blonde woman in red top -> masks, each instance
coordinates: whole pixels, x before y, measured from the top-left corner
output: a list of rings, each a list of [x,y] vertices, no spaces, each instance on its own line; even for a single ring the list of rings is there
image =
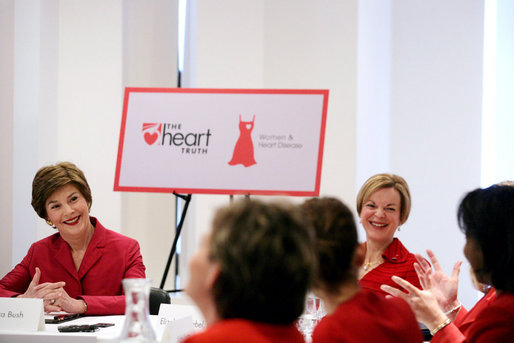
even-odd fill
[[[411,198],[408,184],[402,177],[392,174],[378,174],[369,178],[362,186],[357,196],[357,211],[362,225],[366,233],[366,241],[363,246],[365,251],[364,262],[359,271],[359,283],[362,288],[371,290],[386,295],[379,287],[384,284],[394,287],[399,286],[390,279],[394,275],[399,276],[419,288],[421,287],[414,265],[416,258],[414,254],[410,253],[394,235],[407,220],[410,212],[411,204]]]

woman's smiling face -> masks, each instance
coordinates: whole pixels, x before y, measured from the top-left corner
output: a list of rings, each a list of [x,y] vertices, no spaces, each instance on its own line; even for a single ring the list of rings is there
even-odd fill
[[[73,183],[69,183],[54,191],[46,201],[46,205],[47,219],[51,221],[56,227],[64,239],[71,238],[76,239],[89,234],[89,229],[91,226],[89,215],[89,208],[86,199]]]
[[[379,243],[390,243],[393,239],[394,233],[400,225],[401,200],[400,193],[395,189],[391,187],[389,188],[382,188],[375,191],[364,201],[360,215],[361,222],[366,232],[367,240]]]

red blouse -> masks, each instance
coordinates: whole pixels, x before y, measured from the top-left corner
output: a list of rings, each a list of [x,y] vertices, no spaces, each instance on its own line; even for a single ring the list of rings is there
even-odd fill
[[[376,293],[362,289],[355,296],[339,305],[333,313],[325,316],[315,328],[312,337],[312,343],[359,343],[363,342],[384,343],[394,343],[403,342],[414,343],[423,341],[420,329],[414,314],[407,303],[399,298],[386,298]]]
[[[421,285],[413,265],[417,261],[415,255],[409,252],[397,238],[394,238],[393,241],[382,255],[384,262],[366,274],[359,280],[359,285],[364,289],[368,289],[385,295],[389,294],[380,289],[381,284],[385,284],[402,290],[402,288],[392,281],[391,277],[394,275],[398,276],[415,286],[421,289]]]

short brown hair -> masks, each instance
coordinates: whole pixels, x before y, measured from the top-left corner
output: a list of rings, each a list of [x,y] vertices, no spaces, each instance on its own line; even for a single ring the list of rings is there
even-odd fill
[[[393,188],[399,192],[401,198],[400,217],[400,224],[403,224],[408,218],[411,206],[411,200],[409,188],[407,182],[400,176],[393,174],[383,173],[381,174],[377,174],[369,178],[362,186],[357,196],[356,202],[358,215],[360,215],[362,208],[364,202],[370,197],[372,193],[379,189],[388,188]]]
[[[353,277],[356,281],[357,276],[352,271],[352,263],[355,250],[358,244],[358,235],[353,215],[349,208],[336,198],[324,197],[320,198],[313,198],[305,201],[301,207],[306,219],[311,223],[315,233],[315,249],[318,261],[317,275],[314,286],[330,294],[338,294],[341,285]]]
[[[212,224],[212,233],[209,244],[210,258],[220,264],[220,272],[212,290],[217,310],[222,319],[239,318],[274,324],[292,324],[303,312],[306,293],[311,286],[314,277],[315,255],[311,248],[312,232],[305,224],[298,207],[281,203],[266,203],[255,200],[243,199],[217,211]]]
[[[71,183],[77,187],[80,192],[85,198],[90,209],[92,200],[91,190],[83,172],[74,164],[69,162],[62,162],[57,164],[43,167],[37,172],[33,180],[32,187],[32,199],[31,203],[38,216],[46,220],[47,219],[46,202],[53,192],[65,185]]]

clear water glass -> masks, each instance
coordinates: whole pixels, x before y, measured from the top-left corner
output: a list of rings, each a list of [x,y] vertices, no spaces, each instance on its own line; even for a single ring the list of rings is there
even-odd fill
[[[311,338],[313,330],[320,320],[324,317],[325,313],[323,305],[321,299],[317,297],[314,294],[310,293],[306,296],[304,311],[298,320],[297,325],[298,329],[304,336],[306,342],[310,342],[313,340]]]
[[[125,343],[156,343],[156,337],[150,321],[149,306],[149,296],[151,284],[149,280],[145,279],[123,279],[122,282],[124,289],[126,300],[125,321],[120,338],[120,342]]]

